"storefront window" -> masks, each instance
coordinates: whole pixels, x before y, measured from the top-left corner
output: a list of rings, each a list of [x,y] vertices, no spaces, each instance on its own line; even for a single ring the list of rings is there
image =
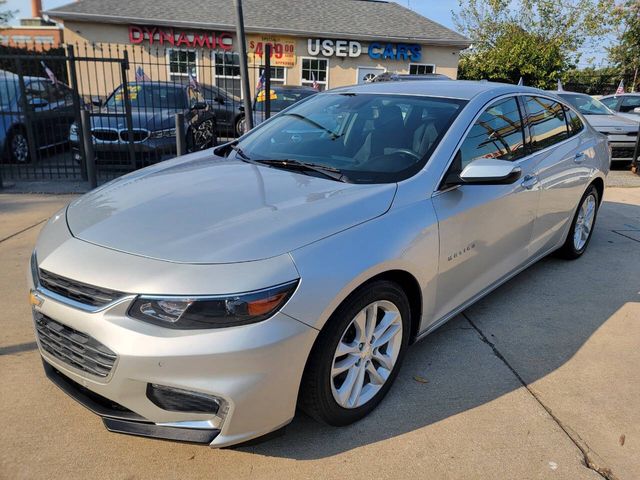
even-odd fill
[[[270,72],[271,70],[271,82],[276,84],[280,84],[284,85],[286,82],[286,71],[285,67],[271,67]],[[260,65],[260,72],[264,72],[264,65]]]
[[[169,59],[169,76],[171,81],[178,82],[188,82],[189,73],[192,73],[197,79],[196,56],[196,51],[173,49],[168,51]]]
[[[432,64],[409,64],[409,75],[421,75],[430,74],[435,72],[435,66]]]
[[[215,67],[216,85],[231,94],[240,97],[241,95],[241,89],[239,57],[239,53],[221,52],[215,52]]]
[[[301,81],[302,85],[306,85],[313,86],[314,82],[318,85],[318,89],[322,91],[327,88],[328,67],[328,60],[316,58],[302,58],[302,77]]]

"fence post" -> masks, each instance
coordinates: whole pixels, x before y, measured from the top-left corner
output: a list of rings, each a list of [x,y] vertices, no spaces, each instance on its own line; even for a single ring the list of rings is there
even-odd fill
[[[179,112],[175,114],[175,124],[176,144],[177,156],[183,156],[186,152],[185,138],[184,119],[184,113]]]
[[[266,43],[265,48],[265,88],[265,120],[269,119],[271,114],[271,98],[270,94],[271,90],[271,49],[272,47],[270,43]]]
[[[634,152],[632,162],[632,172],[636,173],[636,174],[640,175],[640,171],[638,163],[639,162],[640,150],[640,122],[638,125],[638,130]]]
[[[73,100],[74,116],[78,129],[79,138],[84,139],[87,133],[91,134],[91,129],[87,132],[84,129],[81,119],[81,111],[85,109],[81,107],[81,102],[79,92],[79,87],[77,78],[75,53],[74,50],[73,45],[67,45],[67,53],[69,77],[69,85],[72,92]],[[81,177],[84,181],[88,180],[85,161],[80,163]],[[79,141],[79,147],[82,158],[86,158],[86,153],[84,150],[84,143]]]
[[[32,164],[36,163],[38,152],[35,141],[31,116],[30,106],[27,101],[26,94],[26,88],[22,71],[22,62],[20,57],[16,57],[16,66],[19,82],[20,97],[21,107],[24,113],[27,132],[27,137],[30,159]]]
[[[239,56],[241,79],[242,93],[244,98],[245,132],[251,130],[253,127],[253,119],[251,103],[251,94],[248,74],[246,42],[242,4],[242,0],[234,0],[234,2],[236,13],[236,34],[239,44]]]
[[[124,102],[125,104],[125,114],[127,126],[128,138],[128,150],[132,169],[136,170],[136,164],[134,144],[133,133],[133,125],[132,110],[127,79],[127,70],[129,70],[129,64],[128,51],[125,49],[123,53],[124,55],[120,63],[121,67],[122,85]]]
[[[86,170],[90,187],[92,189],[97,188],[96,162],[93,147],[93,142],[91,133],[90,114],[86,109],[82,109],[80,113],[82,127],[82,131],[89,133],[83,136],[83,143],[85,155]]]

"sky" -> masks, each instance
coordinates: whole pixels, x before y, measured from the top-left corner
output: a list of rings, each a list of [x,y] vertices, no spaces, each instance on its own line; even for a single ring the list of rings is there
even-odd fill
[[[410,8],[424,16],[429,18],[447,27],[456,30],[452,18],[452,11],[456,11],[459,7],[458,0],[395,0],[396,2]],[[11,10],[18,11],[11,23],[16,24],[19,18],[31,17],[30,4],[30,0],[7,0],[6,9]],[[593,52],[583,52],[582,59],[578,66],[583,67],[588,65],[587,60],[592,57],[596,66],[600,64],[606,56],[606,52],[603,45],[602,47]],[[48,10],[66,4],[71,3],[72,0],[42,0],[43,5],[43,9]]]

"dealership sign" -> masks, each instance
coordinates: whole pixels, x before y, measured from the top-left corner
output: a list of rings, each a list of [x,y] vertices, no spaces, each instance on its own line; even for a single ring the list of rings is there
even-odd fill
[[[363,53],[363,47],[360,42],[351,40],[313,39],[308,39],[308,53],[313,56],[317,56],[321,55],[327,57],[335,56],[357,58]],[[417,44],[371,42],[367,48],[367,53],[372,60],[404,60],[419,61],[421,58],[421,45]]]
[[[295,52],[295,39],[291,38],[268,35],[263,35],[259,36],[250,36],[248,39],[248,55],[250,63],[259,64],[265,64],[263,60],[267,45],[271,45],[271,65],[279,67],[293,67],[296,61]]]
[[[214,49],[219,48],[225,50],[231,50],[233,45],[231,34],[224,32],[220,33],[207,31],[186,31],[170,28],[129,26],[129,39],[131,44],[141,44],[146,42],[150,45],[198,48],[197,47]]]

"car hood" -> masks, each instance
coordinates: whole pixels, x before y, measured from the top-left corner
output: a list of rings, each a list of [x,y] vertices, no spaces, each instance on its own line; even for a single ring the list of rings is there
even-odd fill
[[[208,151],[194,154],[138,171],[87,194],[70,204],[67,210],[67,222],[72,235],[79,239],[108,248],[137,255],[179,263],[227,263],[259,260],[283,254],[381,215],[390,208],[397,186],[393,184],[361,185],[342,183],[283,170],[215,157]]]
[[[614,133],[606,129],[608,128],[621,129],[620,132],[638,131],[638,123],[618,115],[585,115],[585,117],[591,126],[592,126],[599,131],[603,131]]]
[[[175,127],[175,118],[176,110],[166,109],[132,109],[132,128],[137,129],[147,129],[151,131]],[[91,116],[92,129],[98,129],[102,128],[109,129],[126,129],[127,125],[126,116],[122,110],[114,111],[103,109],[98,113]]]

